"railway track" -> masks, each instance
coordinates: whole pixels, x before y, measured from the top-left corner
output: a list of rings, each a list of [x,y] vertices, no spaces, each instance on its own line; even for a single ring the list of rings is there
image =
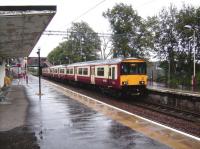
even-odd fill
[[[165,105],[159,104],[148,102],[135,102],[134,105],[147,109],[157,112],[178,118],[188,121],[196,123],[199,123],[200,125],[200,114],[195,112],[185,110],[176,108],[174,107],[167,106]]]
[[[160,104],[150,102],[142,101],[138,101],[136,102],[124,101],[128,103],[126,104],[130,104],[143,108],[156,112],[164,114],[169,116],[173,116],[173,117],[185,120],[191,122],[200,124],[200,113],[192,112],[193,111],[188,111],[183,109],[172,107],[166,105]],[[62,83],[58,83],[61,85],[66,87],[66,85]],[[113,100],[118,100],[111,97],[109,97]],[[59,82],[54,82],[57,83]],[[99,94],[98,92],[97,94]],[[131,101],[131,98],[130,99]]]

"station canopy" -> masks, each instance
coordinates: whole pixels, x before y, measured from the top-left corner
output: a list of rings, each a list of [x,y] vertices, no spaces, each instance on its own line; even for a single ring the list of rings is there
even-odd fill
[[[56,12],[56,6],[0,6],[0,57],[5,58],[14,58],[25,57],[29,56],[29,55],[41,36],[43,32],[50,22],[54,16]]]

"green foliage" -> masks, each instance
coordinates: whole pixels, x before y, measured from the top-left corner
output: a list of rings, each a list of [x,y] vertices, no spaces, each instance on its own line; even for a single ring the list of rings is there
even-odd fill
[[[59,46],[54,49],[50,52],[48,56],[48,60],[53,64],[55,65],[60,64],[65,64],[83,61],[86,61],[98,59],[98,53],[100,49],[101,44],[100,39],[96,33],[92,30],[87,23],[83,22],[79,23],[73,23],[71,28],[69,38],[65,41],[59,44]]]
[[[167,76],[170,70],[170,84],[178,84],[191,85],[191,78],[193,71],[193,51],[194,46],[195,46],[197,55],[196,54],[196,59],[199,60],[199,36],[200,22],[198,18],[200,15],[200,8],[195,9],[194,7],[190,6],[183,5],[183,7],[179,10],[175,7],[171,5],[169,8],[164,8],[160,13],[157,19],[158,24],[155,30],[155,42],[154,46],[158,56],[163,62],[164,60],[167,65],[160,65],[165,71]],[[194,30],[188,29],[184,26],[189,25],[193,27],[196,26],[195,32],[196,42],[197,45],[194,44],[194,40],[192,37],[194,34]],[[170,63],[170,68],[169,66]]]
[[[197,27],[196,33],[198,34],[195,34],[197,40],[196,41],[194,44],[194,39],[192,38],[193,36],[194,30],[189,29],[185,28],[185,25],[196,26],[200,26],[199,21],[200,14],[198,14],[198,13],[200,9],[195,9],[195,8],[191,6],[187,6],[183,5],[183,7],[179,12],[179,13],[176,18],[177,18],[176,28],[178,32],[180,41],[180,45],[182,48],[177,53],[180,68],[184,70],[185,71],[187,75],[191,77],[193,69],[193,65],[194,45],[195,47],[196,49],[196,59],[199,59],[199,40],[198,42],[199,36],[199,30]],[[195,43],[196,43],[197,45],[195,46]]]
[[[135,57],[149,57],[147,48],[151,46],[150,41],[152,41],[151,38],[151,33],[148,29],[150,22],[143,20],[131,6],[120,3],[121,4],[116,4],[112,9],[108,9],[107,11],[103,13],[103,16],[109,20],[113,33],[112,39],[113,41],[113,47],[114,49],[113,53],[113,57],[123,56],[124,57],[130,57],[128,56]]]
[[[178,38],[177,40],[178,35],[176,29],[176,20],[175,18],[177,14],[178,13],[176,8],[175,7],[171,5],[167,11],[167,9],[163,9],[160,13],[158,17],[157,16],[158,22],[158,28],[155,33],[156,34],[155,39],[155,50],[158,52],[160,59],[168,60],[170,64],[170,76],[172,76],[174,74],[176,65],[175,64],[176,55],[176,51],[178,47]]]
[[[65,62],[65,57],[67,56],[65,52],[65,46],[63,46],[67,43],[60,43],[62,44],[58,44],[60,45],[54,49],[53,48],[53,52],[52,50],[48,55],[48,58],[49,62],[55,65],[57,65]]]
[[[98,59],[99,57],[97,53],[100,52],[101,44],[100,38],[98,37],[97,33],[96,33],[91,29],[87,23],[83,22],[79,23],[73,23],[73,24],[70,30],[71,32],[71,33],[68,40],[70,42],[71,46],[72,50],[73,48],[73,52],[72,54],[77,56],[75,59],[75,61],[85,61]]]

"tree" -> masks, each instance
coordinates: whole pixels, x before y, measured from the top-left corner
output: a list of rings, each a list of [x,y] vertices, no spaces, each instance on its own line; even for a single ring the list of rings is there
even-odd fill
[[[168,74],[170,78],[168,78],[169,80],[168,81],[172,79],[170,79],[175,73],[176,67],[176,52],[178,48],[178,34],[176,28],[176,16],[178,12],[177,11],[176,7],[175,7],[172,5],[170,5],[169,9],[167,9],[163,8],[158,17],[158,30],[156,30],[155,41],[155,49],[158,53],[161,59],[168,61]]]
[[[110,37],[102,36],[101,39],[101,52],[100,50],[101,59],[104,59],[102,60],[107,59],[113,54],[113,51],[111,45],[111,41]]]
[[[49,61],[54,64],[59,64],[77,62],[84,61],[95,60],[99,58],[98,53],[100,50],[101,42],[99,37],[98,36],[87,23],[83,22],[79,23],[73,23],[72,26],[69,31],[69,36],[67,40],[59,44],[54,50],[49,53],[48,58]]]
[[[145,40],[149,39],[144,36],[149,35],[150,35],[146,27],[145,22],[137,13],[135,10],[133,10],[132,6],[126,5],[122,3],[118,4],[116,4],[112,9],[108,9],[107,11],[103,13],[103,16],[109,20],[113,34],[112,39],[114,51],[113,52],[113,57],[123,56],[124,57],[130,57],[128,56],[137,57],[145,57],[148,53],[146,49],[149,45],[147,41]]]
[[[177,8],[172,5],[167,9],[165,8],[159,13],[161,14],[157,17],[158,23],[158,28],[156,31],[155,45],[154,45],[156,50],[158,53],[159,57],[161,57],[162,61],[164,60],[163,64],[165,64],[165,67],[163,67],[171,77],[167,79],[169,79],[175,81],[173,82],[181,83],[186,84],[184,83],[190,84],[191,80],[192,73],[193,67],[193,47],[195,46],[197,55],[196,54],[196,59],[200,58],[199,57],[199,28],[199,21],[198,16],[200,16],[200,9],[195,9],[194,7],[190,6],[183,5],[183,6],[178,12]],[[197,46],[194,45],[194,41],[192,38],[194,31],[194,30],[188,29],[184,27],[187,25],[189,25],[193,27],[196,26],[197,28],[195,29],[196,34],[195,35],[197,40],[196,45]],[[168,63],[168,67],[166,67],[167,65]]]
[[[76,56],[74,60],[75,61],[85,61],[99,59],[98,52],[100,52],[101,46],[101,42],[99,37],[97,33],[95,33],[92,29],[87,23],[83,22],[79,23],[73,23],[71,28],[70,31],[69,39],[68,40],[71,45],[72,54]]]
[[[195,45],[196,53],[196,58],[198,61],[199,57],[199,51],[200,53],[199,46],[199,32],[200,28],[198,28],[198,26],[200,26],[200,22],[198,17],[200,17],[200,8],[196,9],[194,7],[190,6],[183,5],[183,7],[179,12],[177,16],[177,24],[176,28],[178,32],[180,40],[180,44],[181,50],[179,53],[179,65],[182,70],[184,70],[184,71],[187,76],[187,77],[191,79],[193,67],[193,59],[194,51],[193,49]],[[189,26],[194,27],[196,26],[197,28],[195,28],[196,32],[195,37],[196,35],[196,40],[195,44],[194,41],[193,36],[194,30],[188,29],[184,27],[187,25],[191,25]],[[186,61],[181,63],[181,59],[183,61],[183,59]]]
[[[155,34],[158,29],[158,22],[157,17],[153,16],[154,17],[148,17],[144,20],[143,21],[142,25],[141,26],[141,33],[142,33],[139,39],[138,44],[139,44],[138,49],[143,49],[139,51],[141,55],[147,59],[150,59],[148,58],[152,56],[149,54],[155,52],[154,49]]]

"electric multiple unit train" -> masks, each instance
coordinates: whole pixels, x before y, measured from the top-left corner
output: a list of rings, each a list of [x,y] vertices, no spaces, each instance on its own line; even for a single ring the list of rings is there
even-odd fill
[[[103,60],[89,61],[85,62],[81,62],[65,65],[59,65],[46,68],[42,68],[42,75],[51,79],[54,79],[62,81],[71,81],[81,83],[94,85],[98,87],[114,91],[117,93],[128,94],[133,94],[137,93],[141,95],[143,95],[146,91],[147,82],[146,63],[143,59],[133,58],[113,58],[115,59]]]

